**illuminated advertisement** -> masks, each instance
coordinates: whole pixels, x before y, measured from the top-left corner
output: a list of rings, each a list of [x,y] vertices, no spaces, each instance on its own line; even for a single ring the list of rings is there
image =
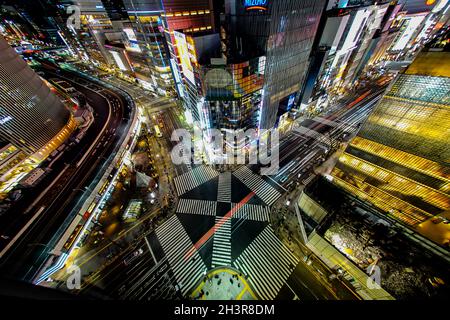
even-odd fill
[[[367,9],[365,10],[359,10],[356,14],[341,49],[341,52],[344,52],[354,48],[360,39],[362,35],[362,31],[366,24],[369,17],[372,11]]]
[[[124,70],[128,70],[127,69],[120,56],[117,52],[113,51],[109,51],[113,57],[117,65],[120,69],[121,70],[126,71]]]
[[[138,44],[136,36],[132,28],[124,28],[123,31],[126,35],[128,40],[127,46],[126,44],[126,49],[130,51],[141,52],[141,50]]]
[[[268,0],[244,0],[244,4],[245,10],[249,11],[254,10],[267,10]]]
[[[406,27],[404,27],[400,37],[395,41],[397,42],[393,45],[392,50],[397,51],[404,50],[410,41],[413,35],[422,22],[425,17],[424,15],[416,15],[418,16],[413,16],[405,18],[407,20],[407,24]]]
[[[189,56],[188,48],[185,35],[182,33],[175,31],[173,32],[175,39],[175,43],[178,50],[179,57],[181,62],[182,70],[185,78],[189,80],[191,83],[195,84],[195,79],[193,71],[193,69]]]

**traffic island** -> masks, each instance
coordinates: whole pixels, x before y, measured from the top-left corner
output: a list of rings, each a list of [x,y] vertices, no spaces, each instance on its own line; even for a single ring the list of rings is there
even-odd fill
[[[243,274],[236,270],[225,267],[221,267],[209,271],[201,280],[189,296],[191,299],[198,300],[257,300],[258,298]]]

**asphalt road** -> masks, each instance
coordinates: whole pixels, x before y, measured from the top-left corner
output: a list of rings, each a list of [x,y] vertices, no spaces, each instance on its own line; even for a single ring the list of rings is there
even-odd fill
[[[276,174],[270,177],[285,188],[296,180],[306,178],[312,173],[314,165],[319,163],[320,159],[326,156],[326,149],[331,149],[331,144],[335,144],[342,136],[344,132],[351,133],[355,132],[359,127],[358,125],[366,119],[384,91],[385,87],[374,87],[369,94],[359,101],[355,97],[349,100],[341,103],[343,105],[336,111],[332,112],[327,115],[311,119],[307,119],[298,124],[298,130],[293,130],[280,140],[279,154],[280,168]],[[347,107],[350,103],[351,107]]]
[[[154,247],[159,245],[151,239],[153,234],[144,237],[134,246],[125,251],[111,264],[102,272],[95,274],[86,280],[81,289],[81,294],[86,294],[91,295],[93,292],[100,291],[115,299],[138,300],[173,299],[182,298],[175,289],[176,283],[173,273],[167,260],[161,251]]]
[[[31,281],[47,258],[49,252],[58,239],[54,236],[61,233],[61,226],[68,225],[72,217],[68,217],[69,213],[81,197],[85,197],[84,188],[91,184],[105,161],[116,149],[122,142],[129,123],[131,107],[126,99],[121,95],[77,75],[63,71],[44,70],[49,77],[60,77],[73,84],[76,89],[84,94],[95,112],[95,120],[80,143],[65,153],[53,166],[53,175],[48,176],[39,185],[38,189],[33,188],[27,197],[13,211],[16,216],[4,217],[8,223],[1,223],[2,227],[7,225],[10,235],[19,230],[40,208],[44,208],[40,215],[26,230],[22,235],[2,257],[0,270],[10,277]],[[56,175],[67,165],[67,170],[56,182],[45,196],[35,204],[31,210],[27,210],[34,199],[47,185],[54,181]],[[76,164],[90,150],[89,154],[77,168]],[[93,148],[89,149],[100,133],[101,135]],[[27,212],[23,217],[17,218],[18,212]],[[106,128],[102,133],[102,128],[106,123]],[[109,112],[111,117],[107,121]]]

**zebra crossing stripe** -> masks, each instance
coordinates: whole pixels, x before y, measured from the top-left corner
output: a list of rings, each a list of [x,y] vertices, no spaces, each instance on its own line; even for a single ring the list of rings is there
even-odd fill
[[[315,174],[311,174],[310,176],[302,181],[305,186],[308,184],[314,179],[316,175]]]
[[[213,250],[211,266],[213,268],[221,266],[227,266],[231,265],[231,221],[229,218],[220,225],[220,221],[222,220],[222,217],[216,217],[215,221],[213,241]]]
[[[216,211],[217,203],[214,201],[207,200],[185,199],[181,198],[178,203],[176,212],[179,213],[194,214],[205,215],[216,216]]]
[[[192,245],[192,243],[184,228],[178,218],[174,215],[154,231],[166,256],[174,274],[176,281],[180,285],[182,294],[185,295],[190,289],[192,285],[199,281],[207,269],[200,256],[197,251],[189,257],[189,259],[185,260],[185,254]]]
[[[273,204],[281,195],[275,188],[258,175],[254,173],[246,166],[243,166],[236,170],[233,174],[242,182],[253,191],[254,191],[257,196],[265,203],[269,206]]]
[[[298,260],[278,238],[274,234],[271,228],[267,226],[242,253],[236,260],[234,264],[237,269],[241,270],[248,275],[250,282],[260,297],[267,300],[274,299],[294,269],[298,262]]]
[[[220,174],[210,167],[205,165],[201,165],[197,167],[174,178],[175,187],[177,192],[179,196],[189,191],[210,180],[214,178]]]
[[[272,230],[273,229],[265,229],[272,231],[270,232],[266,232],[262,233],[262,237],[265,239],[266,243],[273,243],[274,245],[278,245],[280,246],[280,250],[285,254],[281,256],[287,261],[285,262],[295,265],[298,263],[298,260],[292,253],[275,235]]]
[[[231,172],[224,172],[219,175],[218,188],[217,201],[224,202],[231,202]]]
[[[232,208],[237,206],[237,208],[232,217],[233,218],[250,220],[259,221],[264,221],[269,222],[270,207],[250,204],[243,204],[245,205],[240,204],[232,203]]]

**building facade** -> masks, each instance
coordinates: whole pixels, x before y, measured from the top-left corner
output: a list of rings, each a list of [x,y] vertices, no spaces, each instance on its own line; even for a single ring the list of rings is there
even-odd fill
[[[390,5],[387,1],[374,3],[373,1],[338,1],[337,3],[328,2],[328,10],[324,13],[315,44],[305,87],[302,92],[300,105],[302,109],[316,103],[326,93],[342,93],[346,87],[350,87],[361,73],[375,47],[374,36],[381,26]]]
[[[325,1],[286,1],[282,0],[258,2],[257,6],[253,1],[238,1],[224,0],[222,6],[213,7],[216,20],[209,33],[207,27],[201,32],[192,35],[187,32],[176,35],[181,48],[188,52],[189,61],[181,62],[185,95],[184,100],[187,108],[192,114],[192,119],[201,123],[201,128],[218,128],[224,132],[228,130],[267,129],[277,126],[280,115],[288,111],[294,104],[302,87],[308,67],[312,45],[321,14],[325,6]],[[242,146],[238,141],[236,147]]]
[[[73,31],[82,44],[89,57],[90,61],[98,66],[108,66],[114,64],[114,60],[104,46],[105,42],[105,33],[113,30],[111,21],[101,1],[99,0],[76,0],[73,5],[77,5],[80,11],[80,24],[79,28],[72,28]]]
[[[164,31],[170,54],[170,62],[173,72],[176,89],[179,97],[183,98],[184,94],[183,77],[183,63],[185,66],[187,57],[183,57],[180,50],[184,50],[185,43],[180,32],[189,37],[194,37],[200,34],[214,30],[214,17],[213,0],[188,1],[178,0],[162,0],[164,11],[162,15]],[[176,45],[178,40],[179,46]],[[185,54],[187,51],[183,51]]]
[[[435,47],[422,51],[405,72],[399,75],[340,158],[332,173],[334,183],[342,187],[360,198],[373,204],[389,216],[414,229],[431,239],[441,244],[447,244],[450,240],[450,151],[449,143],[450,135],[450,55],[447,43],[444,47]]]
[[[70,112],[40,78],[0,35],[0,137],[26,153],[40,159],[46,156],[65,140],[74,128],[75,124]]]
[[[170,65],[170,55],[168,46],[165,38],[164,31],[162,14],[164,13],[163,4],[161,0],[123,0],[124,4],[128,14],[129,22],[124,23],[127,53],[132,66],[135,77],[143,86],[158,92],[163,95],[175,95],[175,86]]]

